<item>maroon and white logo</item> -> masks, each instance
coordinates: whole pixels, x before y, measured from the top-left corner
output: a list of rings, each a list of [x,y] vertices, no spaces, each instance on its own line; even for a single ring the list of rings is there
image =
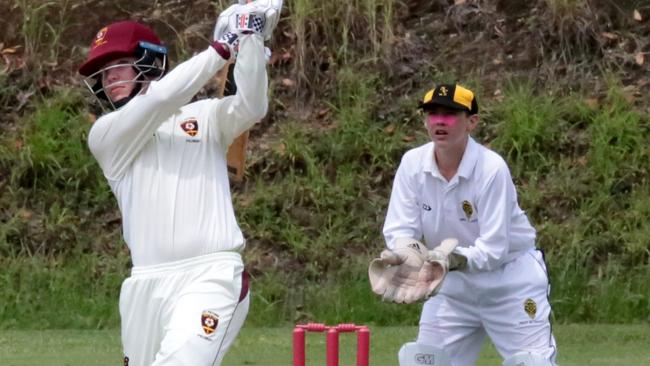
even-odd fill
[[[197,121],[196,118],[190,118],[181,123],[181,127],[188,135],[193,137],[197,135],[199,126]]]
[[[94,49],[94,48],[106,43],[108,41],[104,38],[106,37],[108,28],[106,27],[105,27],[100,30],[97,33],[93,42],[92,48]]]
[[[209,335],[213,333],[216,329],[219,321],[219,319],[218,315],[210,311],[203,311],[202,315],[201,316],[201,324],[204,331],[207,335]]]

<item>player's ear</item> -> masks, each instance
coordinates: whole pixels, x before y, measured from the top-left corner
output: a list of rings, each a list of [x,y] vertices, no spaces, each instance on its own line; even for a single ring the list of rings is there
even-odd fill
[[[476,128],[480,119],[478,114],[472,114],[467,117],[469,122],[467,131],[470,132]]]

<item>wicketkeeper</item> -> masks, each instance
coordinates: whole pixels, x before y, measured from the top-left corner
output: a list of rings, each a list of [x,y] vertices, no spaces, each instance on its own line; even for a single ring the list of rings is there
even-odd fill
[[[169,71],[166,47],[149,27],[133,21],[121,21],[102,28],[93,40],[87,59],[79,69],[92,91],[110,111],[99,118],[89,132],[88,143],[116,198],[122,215],[124,239],[131,252],[133,267],[131,274],[123,283],[119,302],[125,366],[218,366],[243,324],[249,308],[249,290],[241,255],[245,241],[234,215],[226,166],[226,150],[233,139],[265,115],[268,106],[266,65],[264,45],[278,21],[282,0],[258,0],[247,5],[233,5],[221,14],[217,22],[214,42],[205,50]],[[234,58],[237,94],[221,99],[207,99],[188,104],[194,95],[223,67]]]
[[[555,366],[556,345],[550,326],[549,280],[542,252],[535,248],[535,230],[518,204],[517,195],[507,164],[498,154],[477,143],[470,135],[479,122],[477,102],[473,92],[457,84],[442,84],[427,92],[420,105],[424,113],[424,123],[431,142],[406,152],[397,170],[383,231],[388,249],[370,264],[369,273],[373,290],[387,301],[403,303],[425,300],[420,320],[417,341],[405,344],[399,352],[400,366],[425,364],[463,366],[475,365],[486,333],[504,360],[504,366]]]

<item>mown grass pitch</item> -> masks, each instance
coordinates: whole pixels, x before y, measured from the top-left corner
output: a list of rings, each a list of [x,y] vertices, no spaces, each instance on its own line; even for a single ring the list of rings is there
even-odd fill
[[[97,366],[122,365],[118,330],[42,330],[1,330],[0,335],[0,366],[85,366],[90,365]],[[563,366],[599,366],[650,365],[650,324],[634,325],[566,325],[556,326],[556,336],[559,346],[559,364]],[[252,328],[244,327],[235,345],[224,361],[223,366],[263,365],[268,366],[289,366],[291,362],[291,327],[275,328]],[[371,327],[371,366],[396,366],[396,351],[402,343],[415,336],[416,327]],[[325,345],[325,335],[309,333],[307,340],[308,365],[324,365]],[[341,366],[354,366],[355,337],[350,334],[341,334]],[[478,366],[499,366],[501,361],[491,344],[485,344]]]

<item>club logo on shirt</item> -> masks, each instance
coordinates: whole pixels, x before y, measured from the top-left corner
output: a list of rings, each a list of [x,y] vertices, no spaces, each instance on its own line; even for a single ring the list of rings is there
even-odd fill
[[[531,319],[534,319],[537,311],[537,306],[534,300],[533,300],[529,298],[525,300],[524,305],[524,310],[528,315]]]
[[[196,118],[190,118],[181,123],[181,127],[189,136],[193,137],[197,135],[199,126]]]
[[[202,315],[201,316],[201,324],[204,331],[207,335],[211,334],[215,331],[218,324],[219,319],[218,315],[210,311],[203,311]]]
[[[124,366],[129,366],[129,357],[125,356],[123,362],[124,362]]]
[[[465,200],[462,203],[462,209],[468,221],[471,217],[474,212],[473,207],[469,201]]]

